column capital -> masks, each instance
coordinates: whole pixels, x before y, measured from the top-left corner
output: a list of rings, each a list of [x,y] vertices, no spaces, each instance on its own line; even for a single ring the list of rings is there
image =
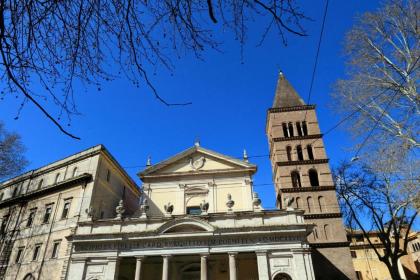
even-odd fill
[[[88,258],[86,257],[73,257],[71,260],[72,263],[83,263],[87,262]]]
[[[118,261],[119,259],[119,257],[117,256],[110,256],[112,257],[107,257],[107,260],[110,261]]]
[[[164,258],[167,258],[168,259],[172,257],[173,255],[168,254],[167,254],[160,255]]]
[[[228,255],[231,256],[235,256],[235,258],[238,254],[238,252],[228,252]]]
[[[208,258],[210,254],[208,253],[203,253],[199,255],[201,256],[199,257],[204,258]]]

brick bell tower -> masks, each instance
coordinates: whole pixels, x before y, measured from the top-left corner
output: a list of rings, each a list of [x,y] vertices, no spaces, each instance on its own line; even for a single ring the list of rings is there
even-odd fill
[[[312,248],[312,256],[315,275],[317,280],[323,279],[327,280],[356,279],[345,231],[342,221],[342,215],[340,211],[328,159],[325,150],[315,111],[315,105],[307,105],[280,71],[273,106],[268,111],[266,129],[270,150],[270,158],[272,165],[273,178],[277,197],[277,207],[286,208],[285,202],[287,197],[291,207],[305,210],[305,222],[316,224],[313,233],[307,238]]]

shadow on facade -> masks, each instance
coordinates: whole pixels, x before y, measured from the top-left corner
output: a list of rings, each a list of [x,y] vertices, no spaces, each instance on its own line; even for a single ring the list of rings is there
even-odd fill
[[[332,280],[330,279],[339,280],[350,280],[350,278],[348,277],[341,271],[329,260],[321,253],[316,249],[312,249],[312,258],[315,276],[315,280]],[[336,257],[340,258],[340,256]]]

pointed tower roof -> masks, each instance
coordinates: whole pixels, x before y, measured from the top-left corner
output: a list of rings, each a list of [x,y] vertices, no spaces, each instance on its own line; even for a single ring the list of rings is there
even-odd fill
[[[299,106],[306,105],[305,103],[293,87],[285,77],[283,73],[280,71],[276,89],[275,96],[272,108],[279,108]]]

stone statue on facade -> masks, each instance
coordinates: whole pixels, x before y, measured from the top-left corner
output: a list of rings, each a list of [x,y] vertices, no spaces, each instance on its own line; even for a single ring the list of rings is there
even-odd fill
[[[253,203],[254,210],[259,211],[263,210],[262,209],[261,204],[261,199],[259,197],[258,193],[254,192],[253,193],[252,195],[253,199],[252,203]]]
[[[227,200],[226,206],[228,207],[228,211],[231,212],[232,212],[232,207],[233,207],[235,203],[232,199],[232,197],[230,193],[227,196],[228,202]]]
[[[147,218],[147,213],[149,209],[148,199],[144,197],[143,197],[142,201],[140,205],[140,208],[141,214],[140,218],[145,218],[143,219]]]
[[[117,215],[116,214],[116,219],[122,219],[123,217],[124,212],[125,214],[125,209],[123,200],[120,200],[118,205],[115,210]]]
[[[202,201],[204,202],[200,203],[201,214],[203,215],[206,215],[208,212],[209,207],[209,203],[204,200]]]
[[[170,202],[168,202],[165,206],[164,204],[165,215],[170,215],[168,216],[172,215],[172,213],[174,209],[174,205]]]
[[[293,201],[294,203],[294,198],[292,197],[285,197],[283,201],[284,203],[284,205],[288,211],[294,210],[294,208],[292,206]]]

